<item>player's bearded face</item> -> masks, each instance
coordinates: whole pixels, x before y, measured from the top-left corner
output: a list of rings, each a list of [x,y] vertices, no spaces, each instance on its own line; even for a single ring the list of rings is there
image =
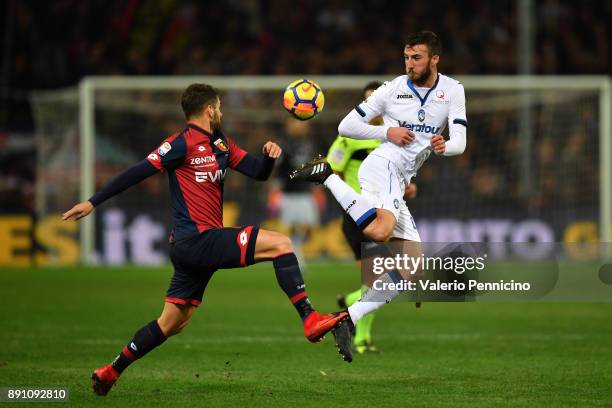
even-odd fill
[[[423,57],[418,63],[414,63],[409,66],[407,64],[406,71],[408,76],[411,81],[418,84],[421,83],[426,82],[431,75],[432,71],[431,66],[431,57]]]
[[[409,70],[407,74],[408,74],[410,80],[415,83],[421,83],[426,82],[431,75],[431,57],[426,62],[425,67],[420,69],[420,71],[415,67]]]
[[[421,85],[428,81],[432,75],[433,70],[438,60],[438,55],[433,56],[429,54],[429,50],[426,45],[418,44],[412,47],[406,47],[404,50],[404,56],[406,68],[406,73],[411,81],[418,85]]]

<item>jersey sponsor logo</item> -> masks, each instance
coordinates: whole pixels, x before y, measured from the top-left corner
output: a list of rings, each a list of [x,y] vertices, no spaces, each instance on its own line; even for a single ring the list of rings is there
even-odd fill
[[[170,151],[172,147],[170,143],[166,142],[164,142],[158,149],[157,151],[160,156],[164,156]]]
[[[158,161],[159,160],[159,156],[157,154],[153,153],[151,153],[148,157],[148,159],[155,161]]]
[[[411,94],[398,94],[396,99],[413,99],[413,95]]]
[[[201,183],[209,181],[214,182],[223,180],[225,176],[226,170],[219,169],[213,172],[209,171],[203,172],[205,171],[195,171],[195,181]]]
[[[437,90],[436,93],[436,97],[440,99],[444,99],[445,95],[445,94],[444,90]]]
[[[424,122],[426,114],[424,110],[422,109],[421,108],[418,112],[418,119],[420,122]]]
[[[409,123],[406,121],[399,121],[399,125],[400,127],[404,127],[411,131],[425,133],[438,134],[440,130],[440,127],[437,127],[429,125],[425,123],[421,124],[415,124]]]
[[[210,155],[212,156],[198,157],[194,157],[190,159],[190,164],[193,165],[197,165],[201,164],[212,163],[216,161],[216,156],[214,155]]]
[[[228,148],[224,141],[222,139],[218,139],[214,141],[214,145],[217,146],[218,149],[224,152],[228,152]]]

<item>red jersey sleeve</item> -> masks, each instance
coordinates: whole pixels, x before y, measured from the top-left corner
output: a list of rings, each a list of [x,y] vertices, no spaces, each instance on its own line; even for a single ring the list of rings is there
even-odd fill
[[[167,170],[171,170],[181,165],[185,161],[187,150],[186,142],[182,134],[177,133],[167,138],[154,150],[147,156],[146,160],[161,171]]]
[[[240,163],[247,153],[247,152],[234,143],[230,138],[226,136],[227,141],[229,149],[229,167],[233,169]]]

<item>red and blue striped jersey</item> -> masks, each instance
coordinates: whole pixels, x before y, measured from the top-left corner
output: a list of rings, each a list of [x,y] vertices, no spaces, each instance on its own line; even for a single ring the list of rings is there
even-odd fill
[[[174,227],[170,240],[181,240],[210,229],[223,227],[223,181],[228,167],[234,170],[247,153],[220,131],[214,131],[212,134],[192,124],[188,124],[186,129],[165,139],[160,146],[148,155],[147,160],[158,169],[168,173]]]

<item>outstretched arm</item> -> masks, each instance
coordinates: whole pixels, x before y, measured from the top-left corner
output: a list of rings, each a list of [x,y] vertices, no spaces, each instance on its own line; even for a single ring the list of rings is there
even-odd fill
[[[108,199],[120,193],[130,187],[141,182],[141,181],[160,171],[148,161],[144,160],[129,168],[125,171],[114,178],[99,191],[97,192],[87,201],[79,203],[62,215],[62,220],[77,220],[86,216],[97,206]]]
[[[245,175],[259,181],[264,181],[268,179],[273,169],[275,161],[282,154],[282,149],[274,142],[269,141],[262,147],[262,154],[255,156],[247,153],[240,162],[236,165],[235,169]]]

